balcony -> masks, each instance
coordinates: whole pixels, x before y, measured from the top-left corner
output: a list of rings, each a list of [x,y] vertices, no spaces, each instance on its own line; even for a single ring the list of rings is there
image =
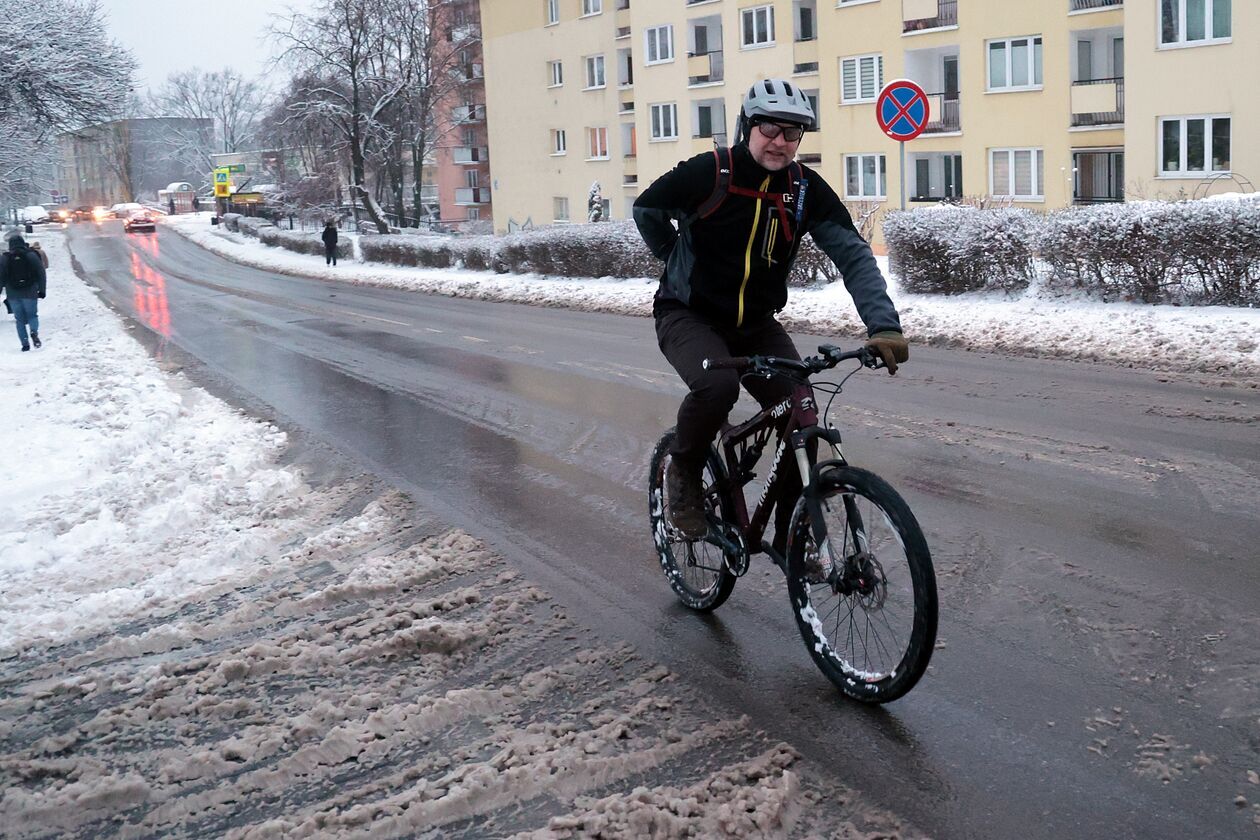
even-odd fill
[[[1102,9],[1114,8],[1123,6],[1124,0],[1069,0],[1069,12],[1086,11],[1090,11]]]
[[[928,94],[930,116],[929,121],[924,130],[924,134],[933,134],[961,132],[960,103],[956,92],[932,93]]]
[[[482,63],[469,63],[461,66],[461,78],[465,81],[474,81],[484,78],[483,67]]]
[[[814,70],[817,69],[819,61],[819,47],[817,38],[803,41],[796,41],[793,45],[793,58],[794,66],[799,67],[803,65],[813,65]]]
[[[724,81],[724,63],[722,51],[718,50],[700,54],[688,53],[688,86],[696,86],[717,83]]]
[[[903,0],[903,34],[954,26],[958,25],[957,10],[957,0]]]
[[[727,138],[725,133],[717,132],[710,135],[697,135],[692,137],[691,144],[692,154],[700,154],[706,152],[711,152],[715,147],[727,145]]]
[[[1073,202],[1077,204],[1093,204],[1116,203],[1125,201],[1124,184],[1124,151],[1119,149],[1083,149],[1073,152],[1073,171],[1074,175]]]
[[[455,191],[455,205],[478,205],[490,203],[490,192],[489,188],[457,188]]]
[[[1073,127],[1085,127],[1124,124],[1124,77],[1080,81],[1073,83],[1071,91]]]
[[[454,122],[461,124],[485,122],[485,106],[481,104],[473,104],[475,105],[457,106],[452,111]]]
[[[458,164],[479,164],[488,161],[488,147],[455,147],[453,155],[454,162]]]

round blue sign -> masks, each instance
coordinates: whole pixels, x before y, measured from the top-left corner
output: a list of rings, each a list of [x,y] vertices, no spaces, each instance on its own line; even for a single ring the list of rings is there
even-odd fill
[[[927,95],[919,85],[911,80],[894,80],[887,84],[880,94],[876,104],[876,114],[879,125],[886,135],[895,140],[905,142],[913,139],[920,135],[926,127],[930,116],[930,109]]]

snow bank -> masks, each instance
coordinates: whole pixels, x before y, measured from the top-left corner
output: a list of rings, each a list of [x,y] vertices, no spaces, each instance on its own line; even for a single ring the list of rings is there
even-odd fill
[[[889,272],[886,258],[878,258],[911,343],[956,346],[975,351],[1001,352],[1260,379],[1260,310],[1235,307],[1175,307],[1102,302],[1082,296],[1059,293],[1034,284],[1021,293],[977,292],[949,296],[907,293]],[[343,260],[339,267],[324,267],[320,259],[289,253],[210,227],[208,214],[170,219],[167,224],[201,246],[237,262],[280,273],[453,296],[649,316],[656,278],[622,280],[553,278],[535,274],[507,275],[467,270],[403,268]],[[866,333],[842,284],[836,283],[816,288],[792,289],[783,319],[798,331],[855,339]]]

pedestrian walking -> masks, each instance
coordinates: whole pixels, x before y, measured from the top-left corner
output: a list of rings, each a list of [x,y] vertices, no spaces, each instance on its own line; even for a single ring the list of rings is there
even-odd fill
[[[35,242],[30,245],[31,249],[37,254],[45,270],[49,267],[49,258],[39,242]]]
[[[22,352],[30,351],[32,342],[36,348],[43,346],[39,335],[38,300],[46,297],[46,284],[45,257],[41,259],[41,252],[28,247],[24,239],[19,235],[9,239],[9,250],[0,257],[0,285],[5,293],[5,307],[15,318]]]
[[[337,261],[337,254],[338,232],[334,221],[328,220],[326,224],[321,236],[325,249],[326,265],[336,265]]]

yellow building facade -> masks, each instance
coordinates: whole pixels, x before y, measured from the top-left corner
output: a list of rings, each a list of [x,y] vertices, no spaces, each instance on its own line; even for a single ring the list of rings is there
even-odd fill
[[[820,129],[803,137],[798,155],[821,172],[846,200],[890,210],[901,206],[900,145],[886,137],[877,124],[875,100],[884,83],[901,77],[917,82],[928,95],[932,114],[925,134],[906,144],[905,195],[910,208],[949,198],[983,197],[1038,210],[1127,199],[1189,196],[1248,188],[1248,174],[1260,184],[1260,51],[1246,44],[1260,35],[1260,3],[1253,0],[481,0],[492,186],[499,232],[519,225],[585,222],[593,184],[598,183],[606,218],[627,218],[639,190],[681,160],[731,140],[741,100],[753,79],[786,77],[814,99]]]

